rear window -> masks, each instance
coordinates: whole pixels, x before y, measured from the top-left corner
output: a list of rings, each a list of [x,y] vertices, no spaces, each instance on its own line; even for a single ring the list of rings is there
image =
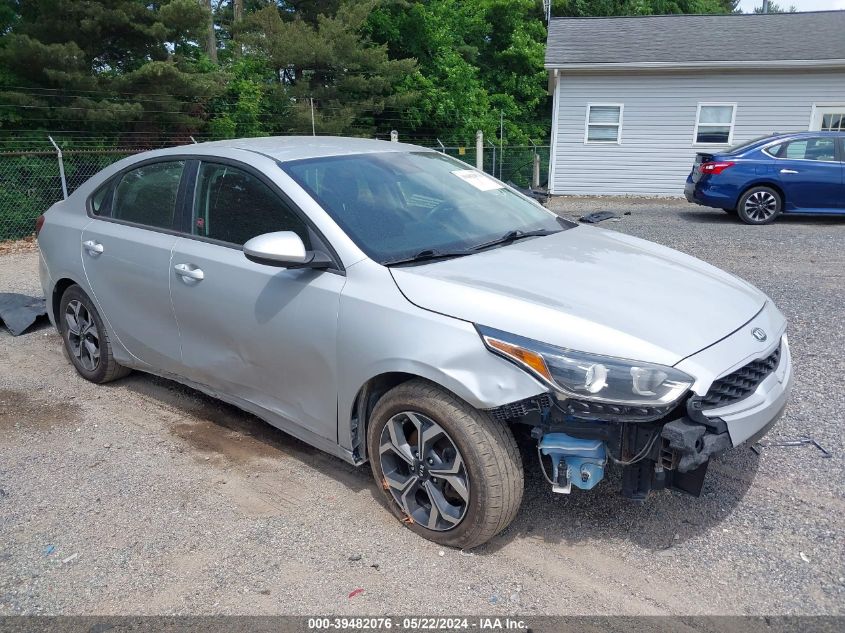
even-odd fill
[[[171,161],[148,164],[125,173],[115,187],[112,205],[112,218],[156,228],[173,229],[176,198],[185,161]]]
[[[771,138],[772,134],[768,135],[757,137],[752,140],[743,142],[732,147],[725,153],[732,154],[737,154],[741,153],[770,138]]]
[[[92,195],[90,200],[91,210],[94,215],[101,216],[108,216],[110,204],[112,186],[112,182],[109,182],[102,186]]]

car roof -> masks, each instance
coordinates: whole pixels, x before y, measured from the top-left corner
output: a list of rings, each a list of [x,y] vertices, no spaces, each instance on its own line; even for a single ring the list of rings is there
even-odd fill
[[[267,156],[281,162],[292,161],[313,158],[372,153],[424,151],[435,151],[429,149],[413,145],[372,139],[330,136],[278,136],[221,140],[171,148],[157,152],[158,154],[177,153],[184,153],[188,147],[204,154],[226,155],[228,149],[251,151]]]
[[[777,133],[767,137],[766,142],[771,141],[788,138],[798,138],[824,136],[840,136],[845,135],[845,132],[833,131],[795,131],[797,132]],[[760,143],[764,142],[762,139]]]

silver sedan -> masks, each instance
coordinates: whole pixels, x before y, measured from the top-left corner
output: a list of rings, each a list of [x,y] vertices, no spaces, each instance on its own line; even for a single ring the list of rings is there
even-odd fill
[[[120,378],[133,369],[174,379],[253,413],[286,432],[356,465],[367,461],[391,511],[416,533],[447,546],[470,547],[486,542],[509,524],[519,509],[523,490],[523,457],[530,459],[557,493],[596,487],[609,467],[621,469],[622,494],[637,501],[664,487],[699,494],[711,456],[762,436],[782,413],[793,380],[785,320],[769,298],[746,282],[682,253],[625,235],[565,221],[499,181],[443,154],[415,146],[361,139],[292,137],[223,141],[142,153],[109,166],[39,218],[40,272],[51,320],[60,329],[72,365],[86,379],[100,383]]]

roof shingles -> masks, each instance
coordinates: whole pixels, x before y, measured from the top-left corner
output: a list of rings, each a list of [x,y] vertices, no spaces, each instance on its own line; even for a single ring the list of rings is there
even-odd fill
[[[845,11],[826,11],[784,14],[672,15],[599,18],[553,18],[549,24],[546,54],[546,67],[565,67],[572,64],[633,64],[715,62],[767,62],[809,60],[845,60]]]

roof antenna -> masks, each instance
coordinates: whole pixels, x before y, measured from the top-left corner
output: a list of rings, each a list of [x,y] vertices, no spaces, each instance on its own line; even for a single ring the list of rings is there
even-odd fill
[[[548,23],[550,21],[551,15],[552,0],[543,0],[543,8],[546,22]]]

